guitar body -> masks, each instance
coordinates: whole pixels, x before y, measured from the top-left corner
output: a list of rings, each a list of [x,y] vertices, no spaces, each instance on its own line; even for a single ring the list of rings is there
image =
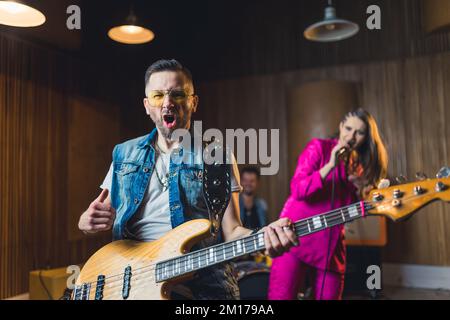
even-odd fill
[[[105,276],[101,300],[120,300],[125,299],[123,295],[124,279],[124,274],[127,267],[131,267],[131,273],[129,289],[129,293],[126,299],[133,300],[143,299],[148,300],[156,300],[169,299],[172,284],[188,279],[189,275],[178,278],[176,280],[157,283],[155,279],[154,265],[160,261],[179,256],[190,251],[194,244],[210,236],[210,222],[205,219],[198,219],[189,221],[168,232],[164,237],[152,242],[142,242],[127,240],[114,241],[98,250],[84,265],[76,282],[76,287],[87,283],[90,284],[89,290],[85,290],[84,299],[95,301],[99,275]]]

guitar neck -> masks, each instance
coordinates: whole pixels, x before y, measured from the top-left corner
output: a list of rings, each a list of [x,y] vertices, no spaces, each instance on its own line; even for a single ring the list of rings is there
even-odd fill
[[[366,211],[370,209],[371,205],[362,201],[361,202],[353,204],[352,205],[336,209],[326,213],[318,215],[305,219],[300,220],[294,224],[295,228],[296,236],[301,237],[320,231],[342,224],[350,222],[360,218],[362,218],[366,215]]]
[[[172,279],[183,275],[246,255],[252,253],[260,251],[265,249],[264,238],[264,233],[258,233],[236,240],[223,243],[196,251],[179,257],[157,263],[155,271],[156,275],[156,282],[160,282]],[[370,209],[370,205],[362,201],[361,202],[337,209],[331,211],[323,214],[300,220],[294,223],[294,229],[297,236],[301,237],[358,219],[364,217],[366,210]]]

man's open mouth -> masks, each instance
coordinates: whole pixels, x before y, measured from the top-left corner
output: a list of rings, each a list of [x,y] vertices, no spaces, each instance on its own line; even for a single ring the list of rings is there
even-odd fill
[[[176,116],[173,114],[167,114],[163,116],[163,124],[168,128],[173,128],[176,124]]]

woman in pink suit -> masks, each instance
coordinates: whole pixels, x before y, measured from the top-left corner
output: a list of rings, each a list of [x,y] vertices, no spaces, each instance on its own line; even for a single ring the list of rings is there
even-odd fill
[[[306,218],[357,202],[360,197],[378,184],[379,180],[385,177],[387,169],[387,152],[379,134],[376,122],[370,114],[361,109],[347,113],[339,126],[339,136],[334,139],[314,139],[310,141],[300,156],[296,170],[291,182],[291,193],[281,213],[281,217],[287,217],[294,221]],[[273,260],[270,278],[268,298],[272,300],[287,300],[296,299],[298,291],[304,284],[307,274],[313,287],[315,299],[323,299],[332,300],[341,299],[344,283],[346,250],[344,242],[344,227],[340,225],[301,238],[301,245],[290,249],[287,253]],[[341,157],[337,154],[345,150],[345,157]]]

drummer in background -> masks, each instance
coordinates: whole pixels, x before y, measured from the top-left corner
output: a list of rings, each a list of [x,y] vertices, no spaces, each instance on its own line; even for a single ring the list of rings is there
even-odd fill
[[[253,166],[249,166],[241,169],[241,184],[243,188],[243,192],[239,196],[239,201],[241,216],[241,221],[243,226],[250,229],[255,229],[264,227],[267,222],[267,205],[264,199],[261,198],[256,195],[259,186],[260,178],[260,171],[258,167]]]

